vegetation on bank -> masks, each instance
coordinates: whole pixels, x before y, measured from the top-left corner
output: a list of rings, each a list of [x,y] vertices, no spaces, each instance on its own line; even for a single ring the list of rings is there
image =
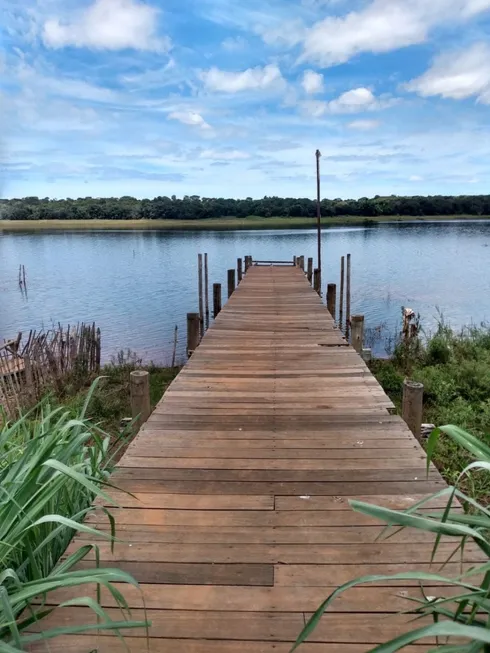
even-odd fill
[[[135,219],[121,220],[117,219],[71,220],[50,219],[46,220],[16,220],[0,219],[0,231],[47,231],[60,229],[65,230],[135,230],[190,231],[194,230],[205,231],[295,229],[307,229],[316,227],[316,218],[292,217],[265,217],[249,216],[245,218],[225,217],[193,220],[157,219],[153,220]],[[378,224],[394,222],[398,223],[464,220],[490,220],[490,215],[461,215],[410,216],[379,216],[372,218],[357,216],[338,216],[334,218],[322,218],[322,224],[324,228],[332,228],[346,226],[374,226]]]
[[[217,218],[229,220],[262,218],[279,219],[315,218],[317,214],[316,201],[308,198],[292,198],[266,197],[259,199],[202,198],[198,196],[185,196],[182,200],[174,196],[140,200],[128,196],[119,198],[84,198],[59,200],[33,197],[0,201],[0,218],[7,220],[19,221],[28,220],[38,221],[53,220],[160,220],[193,221]],[[461,216],[468,215],[480,217],[490,215],[490,196],[441,196],[421,197],[377,196],[373,198],[349,199],[322,199],[321,204],[321,213],[324,218],[345,220],[349,218],[382,218],[402,216],[418,217],[429,216]]]
[[[434,424],[454,424],[472,433],[490,446],[490,327],[485,325],[466,327],[459,331],[455,331],[441,321],[436,332],[426,338],[416,337],[408,343],[397,342],[390,360],[375,359],[370,366],[380,383],[397,407],[401,408],[403,380],[409,378],[424,384],[424,422]],[[447,481],[453,484],[470,460],[470,456],[448,437],[442,439],[434,455],[434,461]],[[490,473],[471,476],[472,492],[483,501],[488,502],[490,498]]]
[[[472,479],[476,476],[490,476],[490,447],[479,438],[455,426],[446,426],[432,432],[427,446],[428,458],[427,469],[442,439],[448,440],[474,461],[460,471],[453,485],[426,498],[405,511],[397,511],[358,501],[350,501],[353,510],[385,523],[387,527],[381,536],[387,538],[400,529],[411,528],[434,535],[432,558],[433,565],[430,571],[407,571],[392,575],[373,575],[353,580],[339,587],[325,600],[306,624],[291,651],[308,639],[333,601],[345,592],[354,587],[397,581],[420,585],[420,592],[408,599],[406,609],[413,617],[407,617],[406,631],[388,642],[372,647],[368,653],[395,653],[414,643],[426,642],[426,638],[437,638],[429,650],[450,653],[488,653],[490,649],[490,604],[488,600],[490,577],[490,514],[486,506],[474,498],[473,494],[462,491],[462,485],[472,488]],[[447,561],[463,559],[469,543],[480,552],[479,562],[462,565],[458,576],[450,576],[446,570]],[[450,557],[439,550],[442,542],[453,542],[454,550]],[[443,510],[429,509],[433,500],[447,505]],[[462,514],[458,501],[472,508],[466,514]],[[436,556],[445,561],[441,566],[435,562]],[[371,591],[375,597],[375,586]],[[426,617],[422,622],[417,620]]]
[[[118,454],[117,447],[111,451],[111,436],[86,418],[87,408],[96,389],[94,385],[79,413],[60,407],[56,408],[47,399],[12,424],[7,422],[0,429],[0,576],[0,650],[14,653],[27,650],[30,644],[40,640],[48,640],[62,634],[74,634],[86,630],[85,624],[57,627],[43,621],[54,611],[62,611],[64,606],[89,607],[97,616],[99,629],[117,631],[137,626],[145,627],[147,622],[135,622],[127,609],[123,595],[115,583],[137,584],[129,574],[115,569],[102,569],[98,564],[91,568],[80,570],[77,565],[96,547],[87,543],[64,560],[59,561],[76,530],[107,539],[114,539],[114,534],[104,534],[82,523],[87,514],[95,509],[90,506],[96,496],[103,497],[110,502],[103,489]],[[120,618],[114,620],[93,597],[102,586],[109,590],[121,612]],[[49,598],[52,592],[71,588],[72,599],[54,609]],[[112,520],[107,509],[99,508],[105,512],[110,524]],[[62,619],[55,616],[54,622],[62,623]],[[118,445],[126,444],[123,437]]]

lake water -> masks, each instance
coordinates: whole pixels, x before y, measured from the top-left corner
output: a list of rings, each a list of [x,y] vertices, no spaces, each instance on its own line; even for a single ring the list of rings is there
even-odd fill
[[[102,331],[104,360],[119,350],[129,348],[148,360],[170,362],[175,324],[179,327],[179,355],[185,353],[186,313],[198,310],[197,275],[197,254],[207,252],[209,259],[210,307],[212,303],[212,283],[221,282],[226,296],[226,269],[236,266],[236,259],[250,253],[257,259],[292,259],[293,254],[316,257],[316,233],[312,230],[290,231],[183,232],[143,231],[122,231],[0,232],[0,338],[11,338],[19,331],[50,326],[54,323],[96,322]],[[438,308],[454,327],[490,320],[490,222],[466,222],[385,224],[380,226],[330,229],[323,233],[323,284],[340,281],[340,256],[352,253],[352,313],[364,314],[368,328],[384,324],[392,333],[400,321],[400,306],[408,306],[419,312],[427,330],[435,326]],[[19,264],[25,264],[29,298],[23,298],[18,285]]]

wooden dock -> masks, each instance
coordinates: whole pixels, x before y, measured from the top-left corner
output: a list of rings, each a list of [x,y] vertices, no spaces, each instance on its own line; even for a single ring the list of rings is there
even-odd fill
[[[431,535],[405,531],[386,541],[376,542],[381,526],[349,509],[348,498],[359,498],[395,508],[408,507],[421,497],[445,486],[434,468],[426,478],[424,452],[401,419],[391,413],[392,405],[362,360],[347,343],[299,267],[252,267],[120,462],[111,481],[132,495],[112,491],[121,508],[113,510],[120,539],[112,556],[109,545],[100,541],[102,564],[126,569],[140,582],[151,626],[149,650],[143,629],[126,638],[132,653],[287,653],[310,615],[335,587],[360,575],[429,567],[432,545]],[[406,594],[421,596],[417,587],[404,588],[383,583],[351,590],[337,601],[302,650],[306,653],[361,653],[399,633],[409,617],[396,614],[411,607]],[[48,650],[73,653],[125,651],[123,644],[112,636],[90,634],[54,641]],[[57,625],[85,623],[93,618],[87,608],[64,608],[55,612]],[[142,594],[132,588],[122,588],[133,610],[132,618],[144,618]],[[443,543],[438,555],[441,561],[452,548]],[[101,514],[90,519],[106,529],[106,520]],[[72,549],[87,540],[82,535],[73,542]],[[426,646],[403,649],[422,652]],[[105,606],[112,606],[110,597],[104,596]]]

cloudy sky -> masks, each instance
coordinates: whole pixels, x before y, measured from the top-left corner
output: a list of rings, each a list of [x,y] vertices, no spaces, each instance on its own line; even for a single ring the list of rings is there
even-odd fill
[[[6,197],[33,195],[44,197],[184,195],[254,197],[273,195],[306,197],[315,195],[315,149],[322,150],[323,195],[330,197],[358,197],[379,194],[470,194],[489,193],[490,161],[490,0],[140,0],[0,0],[0,193]]]

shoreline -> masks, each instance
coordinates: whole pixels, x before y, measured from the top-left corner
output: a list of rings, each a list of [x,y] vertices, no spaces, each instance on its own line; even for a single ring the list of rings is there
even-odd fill
[[[316,227],[316,218],[286,218],[282,217],[260,218],[214,218],[202,220],[50,220],[0,220],[0,232],[66,230],[138,230],[173,231],[197,231],[214,230],[218,231],[237,230],[256,230],[307,229]],[[382,224],[410,224],[440,222],[475,221],[482,222],[490,221],[490,216],[454,215],[450,216],[382,216],[376,217],[350,216],[322,219],[322,228],[328,228],[357,226],[376,226]]]

